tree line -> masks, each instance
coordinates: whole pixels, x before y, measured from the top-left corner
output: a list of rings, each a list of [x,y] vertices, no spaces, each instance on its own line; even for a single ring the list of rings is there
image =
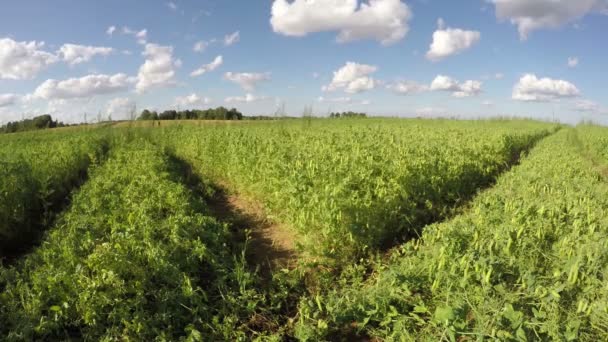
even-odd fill
[[[196,110],[182,110],[178,111],[174,110],[166,110],[162,112],[151,111],[146,109],[142,111],[137,120],[242,120],[244,115],[235,108],[229,109],[222,107],[217,108],[212,108],[204,110],[194,109]]]
[[[362,113],[349,111],[347,112],[332,112],[329,114],[329,118],[366,118],[368,114],[364,113]]]
[[[37,116],[31,119],[26,119],[18,121],[10,122],[0,127],[0,133],[11,133],[44,129],[52,128],[70,126],[58,121],[54,121],[51,115],[47,114],[44,115]]]

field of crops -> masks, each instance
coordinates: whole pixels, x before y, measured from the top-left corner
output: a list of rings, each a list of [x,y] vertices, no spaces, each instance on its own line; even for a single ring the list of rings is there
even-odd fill
[[[18,341],[45,340],[319,340],[604,340],[608,338],[608,195],[608,173],[608,129],[592,126],[568,127],[530,121],[475,121],[368,119],[307,119],[270,122],[98,128],[0,135],[0,257],[6,257],[0,265],[0,340]],[[271,239],[274,227],[281,227],[282,237],[293,241],[290,266],[269,268],[261,259],[279,258],[256,240]]]

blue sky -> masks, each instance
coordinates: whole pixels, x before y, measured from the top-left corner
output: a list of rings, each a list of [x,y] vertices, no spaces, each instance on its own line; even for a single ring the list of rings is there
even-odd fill
[[[483,117],[497,115],[515,115],[548,119],[554,116],[567,123],[587,119],[608,123],[608,105],[606,101],[608,48],[605,43],[608,21],[606,0],[492,0],[442,1],[424,0],[295,0],[258,1],[226,0],[123,1],[23,0],[4,3],[0,16],[0,123],[47,112],[69,122],[96,119],[98,113],[118,119],[126,118],[133,107],[161,110],[175,108],[236,107],[247,114],[272,114],[282,102],[290,115],[298,115],[311,104],[316,114],[324,115],[331,110],[356,110],[378,115]],[[191,76],[192,72],[204,66],[199,76]],[[194,52],[196,42],[206,47]]]

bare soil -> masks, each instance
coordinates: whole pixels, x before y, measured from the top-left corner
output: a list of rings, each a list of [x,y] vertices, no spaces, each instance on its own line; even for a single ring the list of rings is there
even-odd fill
[[[263,207],[260,203],[241,195],[228,192],[226,184],[218,184],[216,189],[216,193],[211,200],[208,200],[208,205],[214,217],[221,221],[229,223],[234,231],[241,232],[248,230],[249,238],[247,252],[248,260],[252,265],[259,266],[263,273],[267,273],[285,268],[291,269],[296,266],[296,254],[293,234],[287,226],[274,221],[267,216]]]

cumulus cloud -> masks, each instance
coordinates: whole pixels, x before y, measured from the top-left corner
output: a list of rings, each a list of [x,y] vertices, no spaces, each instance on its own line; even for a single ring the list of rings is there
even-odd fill
[[[568,98],[580,96],[580,90],[573,84],[567,81],[548,78],[539,78],[533,74],[524,74],[513,88],[512,98],[515,100],[524,101],[530,101],[545,102],[561,98]]]
[[[240,96],[228,97],[225,100],[226,103],[236,103],[234,102],[241,103],[247,103],[263,101],[271,99],[270,97],[264,96],[257,96],[249,93],[244,96]]]
[[[577,67],[579,63],[579,59],[576,57],[569,57],[567,63],[568,66],[572,68]]]
[[[369,75],[377,71],[377,66],[356,63],[354,62],[347,62],[343,67],[333,73],[334,75],[330,84],[322,87],[322,91],[333,91],[341,89],[348,93],[359,93],[368,90],[374,89],[378,82]]]
[[[237,31],[233,33],[225,36],[224,39],[224,45],[226,46],[230,46],[240,41],[240,33],[241,32]]]
[[[130,117],[136,109],[136,104],[134,100],[129,98],[123,97],[118,97],[120,98],[115,98],[109,101],[106,106],[106,113],[112,116],[113,119],[130,119]]]
[[[429,87],[418,83],[413,81],[398,81],[387,85],[387,88],[397,94],[406,95],[418,93],[426,91],[430,88]]]
[[[89,75],[79,78],[72,78],[61,81],[50,79],[46,81],[37,87],[33,94],[33,98],[39,98],[48,100],[59,99],[84,98],[98,95],[114,93],[127,90],[130,85],[134,82],[134,79],[124,74],[120,73],[113,75],[109,75],[99,74]]]
[[[608,3],[604,0],[497,0],[491,0],[495,5],[497,18],[501,20],[508,20],[513,24],[517,26],[520,37],[523,40],[527,39],[530,33],[539,29],[552,28],[556,28],[579,19],[590,13],[604,11],[608,8]]]
[[[0,79],[23,80],[27,80],[32,79],[37,76],[39,72],[54,63],[58,61],[57,56],[51,53],[43,51],[44,42],[38,42],[34,41],[26,42],[18,42],[8,38],[0,39]]]
[[[479,41],[481,36],[480,31],[473,31],[450,28],[446,28],[443,19],[438,19],[438,28],[433,35],[433,41],[430,46],[429,50],[426,55],[427,59],[434,61],[439,61],[449,56],[458,54],[471,47]]]
[[[181,107],[199,107],[207,105],[212,101],[210,98],[206,97],[202,97],[194,93],[191,94],[186,96],[178,97],[176,97],[174,102],[176,106]]]
[[[70,65],[75,65],[90,61],[93,57],[97,55],[102,56],[107,56],[111,54],[114,50],[108,47],[104,47],[88,46],[72,44],[64,44],[58,51],[58,55],[66,62]]]
[[[435,91],[444,91],[451,92],[452,96],[461,98],[464,97],[476,96],[482,92],[482,82],[473,80],[468,80],[462,83],[447,76],[442,75],[438,75],[432,82],[430,86],[430,90]]]
[[[106,29],[106,34],[110,36],[112,36],[115,31],[117,30],[116,26],[109,26],[107,30]]]
[[[388,45],[403,39],[409,30],[408,23],[412,16],[411,12],[408,6],[400,0],[369,0],[359,4],[359,0],[295,0],[291,2],[287,0],[274,0],[272,7],[270,21],[274,32],[288,36],[305,36],[311,33],[330,31],[338,31],[337,41],[341,43],[365,39],[373,39],[379,41],[384,45]]]
[[[0,107],[5,107],[13,105],[19,98],[19,96],[15,94],[0,94]]]
[[[167,1],[167,5],[172,11],[176,11],[178,8],[177,4],[175,2],[169,1],[168,3]]]
[[[145,50],[142,55],[146,57],[145,63],[139,68],[138,79],[136,86],[137,93],[142,93],[148,91],[149,89],[169,86],[175,84],[175,70],[181,63],[177,60],[173,60],[173,48],[170,46],[162,46],[155,44],[146,44]]]
[[[197,69],[193,71],[190,75],[192,77],[200,76],[206,73],[214,70],[221,66],[223,63],[223,57],[220,55],[215,58],[211,63],[207,64],[204,65]]]
[[[242,87],[246,91],[253,91],[257,85],[257,84],[261,82],[270,80],[270,73],[242,73],[226,72],[224,75],[224,79],[235,83]]]

